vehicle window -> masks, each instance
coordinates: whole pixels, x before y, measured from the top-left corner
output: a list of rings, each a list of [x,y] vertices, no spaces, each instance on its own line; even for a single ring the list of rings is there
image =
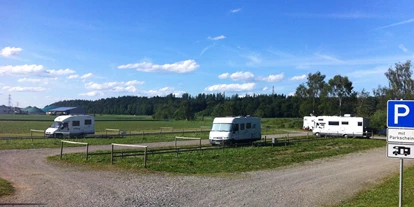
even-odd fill
[[[342,125],[348,125],[348,121],[342,121]]]
[[[84,123],[86,125],[91,125],[92,124],[92,120],[88,119],[86,119]]]
[[[249,129],[251,128],[251,123],[246,123],[246,128]]]
[[[80,126],[80,121],[72,121],[72,126]]]
[[[358,122],[358,126],[362,126],[362,122]]]
[[[328,125],[339,125],[339,121],[330,121],[329,120]]]
[[[244,130],[245,128],[245,124],[243,123],[241,124],[240,125],[240,130]]]

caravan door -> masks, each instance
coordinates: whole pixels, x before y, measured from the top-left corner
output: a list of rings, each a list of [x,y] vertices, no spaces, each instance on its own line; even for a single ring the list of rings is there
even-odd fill
[[[231,135],[231,138],[234,140],[239,140],[240,132],[240,128],[239,123],[233,123]]]

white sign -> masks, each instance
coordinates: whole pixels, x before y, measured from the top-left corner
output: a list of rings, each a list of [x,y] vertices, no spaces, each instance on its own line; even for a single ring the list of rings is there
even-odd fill
[[[400,142],[409,143],[414,143],[414,129],[403,129],[393,128],[389,128],[387,131],[387,142],[393,142],[402,143]]]
[[[414,145],[406,144],[388,143],[387,146],[387,157],[390,158],[397,158],[410,159],[414,159]]]

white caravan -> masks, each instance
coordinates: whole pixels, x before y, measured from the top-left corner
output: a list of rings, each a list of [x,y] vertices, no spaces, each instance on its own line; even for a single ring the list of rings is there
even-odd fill
[[[240,117],[218,117],[214,119],[212,128],[209,135],[209,140],[212,145],[226,143],[245,142],[259,140],[261,139],[261,125],[260,118],[247,116],[245,117],[238,116]]]
[[[372,134],[372,133],[369,127],[369,119],[361,117],[353,117],[348,114],[343,115],[345,116],[320,116],[316,117],[315,123],[313,131],[313,134],[318,137],[323,136],[332,136],[353,137],[365,137],[369,138]]]
[[[315,123],[314,123],[316,119],[316,116],[304,116],[303,121],[303,130],[308,130],[312,131],[314,127]]]
[[[63,115],[55,118],[53,123],[45,132],[46,137],[55,137],[60,138],[65,136],[69,136],[71,137],[75,136],[82,137],[88,134],[95,134],[95,123],[94,116],[88,115]]]

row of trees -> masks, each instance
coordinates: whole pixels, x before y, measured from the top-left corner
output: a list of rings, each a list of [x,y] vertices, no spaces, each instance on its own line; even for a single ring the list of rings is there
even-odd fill
[[[228,97],[221,93],[213,94],[199,94],[195,96],[185,94],[181,97],[176,97],[172,94],[162,97],[146,97],[126,96],[102,99],[94,101],[84,100],[70,100],[58,102],[51,104],[57,106],[75,106],[85,108],[89,114],[120,114],[143,115],[151,115],[156,119],[185,119],[189,120],[209,116],[222,116],[249,115],[263,117],[300,117],[311,114],[318,115],[353,114],[371,118],[371,125],[377,128],[385,126],[387,100],[404,99],[414,99],[414,81],[412,77],[411,62],[396,63],[394,68],[390,67],[385,74],[389,82],[387,86],[378,86],[372,94],[364,89],[358,92],[354,90],[352,81],[345,76],[337,75],[326,81],[326,76],[318,72],[308,74],[306,82],[298,86],[294,96],[288,96],[279,94],[265,95],[247,95],[243,97],[236,95]]]

